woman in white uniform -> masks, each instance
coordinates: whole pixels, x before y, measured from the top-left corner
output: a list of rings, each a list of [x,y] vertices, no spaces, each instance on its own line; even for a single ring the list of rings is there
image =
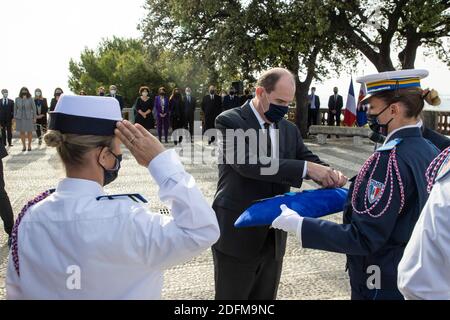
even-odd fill
[[[12,236],[12,247],[9,258],[6,285],[8,299],[159,299],[161,295],[164,269],[191,259],[215,243],[220,235],[215,214],[197,187],[192,176],[185,171],[174,150],[165,150],[158,140],[142,127],[122,120],[119,104],[116,99],[80,96],[62,96],[51,118],[48,132],[44,138],[47,146],[56,147],[64,165],[67,177],[58,183],[56,190],[48,191],[28,203],[18,217]],[[139,200],[146,201],[140,195],[128,195],[106,196],[102,187],[116,179],[120,167],[121,157],[120,142],[124,143],[139,164],[145,166],[159,187],[159,198],[173,210],[171,217],[150,212]]]
[[[442,152],[429,167],[428,172],[429,189],[433,188],[427,202],[416,225],[398,268],[398,288],[407,300],[450,300],[450,147]]]

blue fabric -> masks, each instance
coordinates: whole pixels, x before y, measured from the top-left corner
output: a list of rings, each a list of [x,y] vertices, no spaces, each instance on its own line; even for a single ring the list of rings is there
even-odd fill
[[[348,189],[340,188],[334,189],[326,189],[310,190],[297,193],[293,192],[284,195],[258,201],[251,206],[245,211],[241,215],[236,221],[234,225],[238,228],[270,225],[281,213],[280,205],[284,204],[291,209],[295,211],[300,215],[304,217],[318,218],[343,211],[345,202],[348,194]]]

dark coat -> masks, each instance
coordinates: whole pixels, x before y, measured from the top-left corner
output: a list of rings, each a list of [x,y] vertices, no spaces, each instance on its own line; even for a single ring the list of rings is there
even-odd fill
[[[381,273],[381,289],[397,292],[397,296],[401,297],[397,287],[397,268],[422,209],[428,198],[427,185],[425,177],[425,173],[430,163],[439,153],[438,149],[431,143],[422,137],[421,131],[419,127],[400,130],[393,135],[389,141],[399,138],[401,141],[395,148],[396,157],[402,184],[396,175],[395,165],[392,169],[393,178],[386,179],[389,161],[392,149],[376,152],[380,155],[378,162],[372,162],[367,171],[363,176],[355,197],[355,204],[356,210],[362,211],[366,208],[374,207],[367,213],[358,213],[352,205],[352,194],[355,187],[355,180],[353,179],[344,212],[343,225],[320,219],[304,218],[302,228],[302,247],[316,249],[347,254],[347,260],[352,292],[356,292],[358,296],[368,299],[374,298],[377,290],[369,290],[366,284],[368,279],[373,273],[368,270],[368,266],[379,266]],[[404,194],[404,206],[400,212],[402,193]],[[384,185],[385,191],[381,191]]]
[[[11,124],[11,122],[14,117],[14,101],[10,99],[7,99],[7,103],[5,107],[3,104],[3,97],[0,101],[0,125],[4,126],[8,124]]]
[[[204,113],[204,122],[205,120],[204,130],[207,130],[215,127],[215,120],[218,115],[222,112],[222,100],[220,96],[216,95],[214,95],[214,99],[212,100],[210,95],[209,94],[205,96],[204,97],[201,104],[201,108]]]
[[[225,111],[231,109],[236,108],[241,106],[240,102],[240,98],[237,96],[236,95],[232,97],[229,95],[228,95],[224,97],[223,104],[223,110]]]
[[[215,249],[232,256],[247,259],[257,256],[265,242],[269,231],[269,226],[261,227],[238,229],[234,227],[234,223],[241,213],[256,200],[271,197],[289,192],[291,186],[301,187],[304,167],[306,161],[324,164],[321,160],[308,149],[303,142],[301,135],[297,127],[283,118],[277,125],[279,130],[279,169],[275,175],[261,175],[261,168],[267,167],[260,163],[252,164],[249,160],[254,155],[261,151],[253,148],[258,148],[258,142],[250,145],[247,139],[245,143],[248,151],[245,155],[245,164],[218,164],[219,174],[218,185],[213,204],[219,223],[221,234],[219,241],[215,245]],[[219,147],[225,157],[232,152],[237,155],[236,146],[228,141],[234,137],[225,135],[226,129],[261,130],[260,125],[248,102],[247,102],[244,106],[226,111],[219,115],[216,120],[216,127],[225,138],[219,140]],[[286,233],[275,229],[275,236],[277,257],[280,258],[284,255],[286,243]],[[232,148],[228,153],[227,148]]]

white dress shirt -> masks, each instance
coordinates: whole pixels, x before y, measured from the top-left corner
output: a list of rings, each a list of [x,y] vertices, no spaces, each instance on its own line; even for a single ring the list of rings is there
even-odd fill
[[[417,222],[411,237],[405,249],[403,257],[398,267],[398,285],[399,289],[406,299],[411,300],[411,299],[450,300],[450,191],[450,175],[448,174],[440,180],[436,182]]]
[[[96,197],[104,195],[103,189],[98,183],[88,180],[66,178],[59,183],[55,192],[46,199],[30,208],[20,225],[18,235],[18,253],[20,265],[20,278],[16,272],[10,254],[6,281],[7,299],[160,299],[163,282],[163,270],[193,258],[216,242],[219,236],[219,228],[215,214],[197,187],[192,176],[186,173],[176,153],[171,149],[159,155],[150,163],[148,170],[160,188],[158,197],[172,209],[172,217],[150,212],[143,204],[135,202],[127,197],[111,200],[96,200]],[[74,289],[66,284],[73,275],[69,271],[72,265],[79,268],[80,289]]]

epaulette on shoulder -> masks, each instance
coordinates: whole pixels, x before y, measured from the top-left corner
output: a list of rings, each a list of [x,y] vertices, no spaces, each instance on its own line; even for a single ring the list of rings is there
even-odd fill
[[[138,194],[119,194],[115,195],[110,195],[100,196],[96,198],[97,201],[108,200],[112,200],[128,198],[134,201],[135,202],[148,203],[148,202],[142,195]]]
[[[403,141],[403,139],[399,138],[397,138],[390,141],[381,147],[376,150],[378,152],[389,151],[393,149]]]

